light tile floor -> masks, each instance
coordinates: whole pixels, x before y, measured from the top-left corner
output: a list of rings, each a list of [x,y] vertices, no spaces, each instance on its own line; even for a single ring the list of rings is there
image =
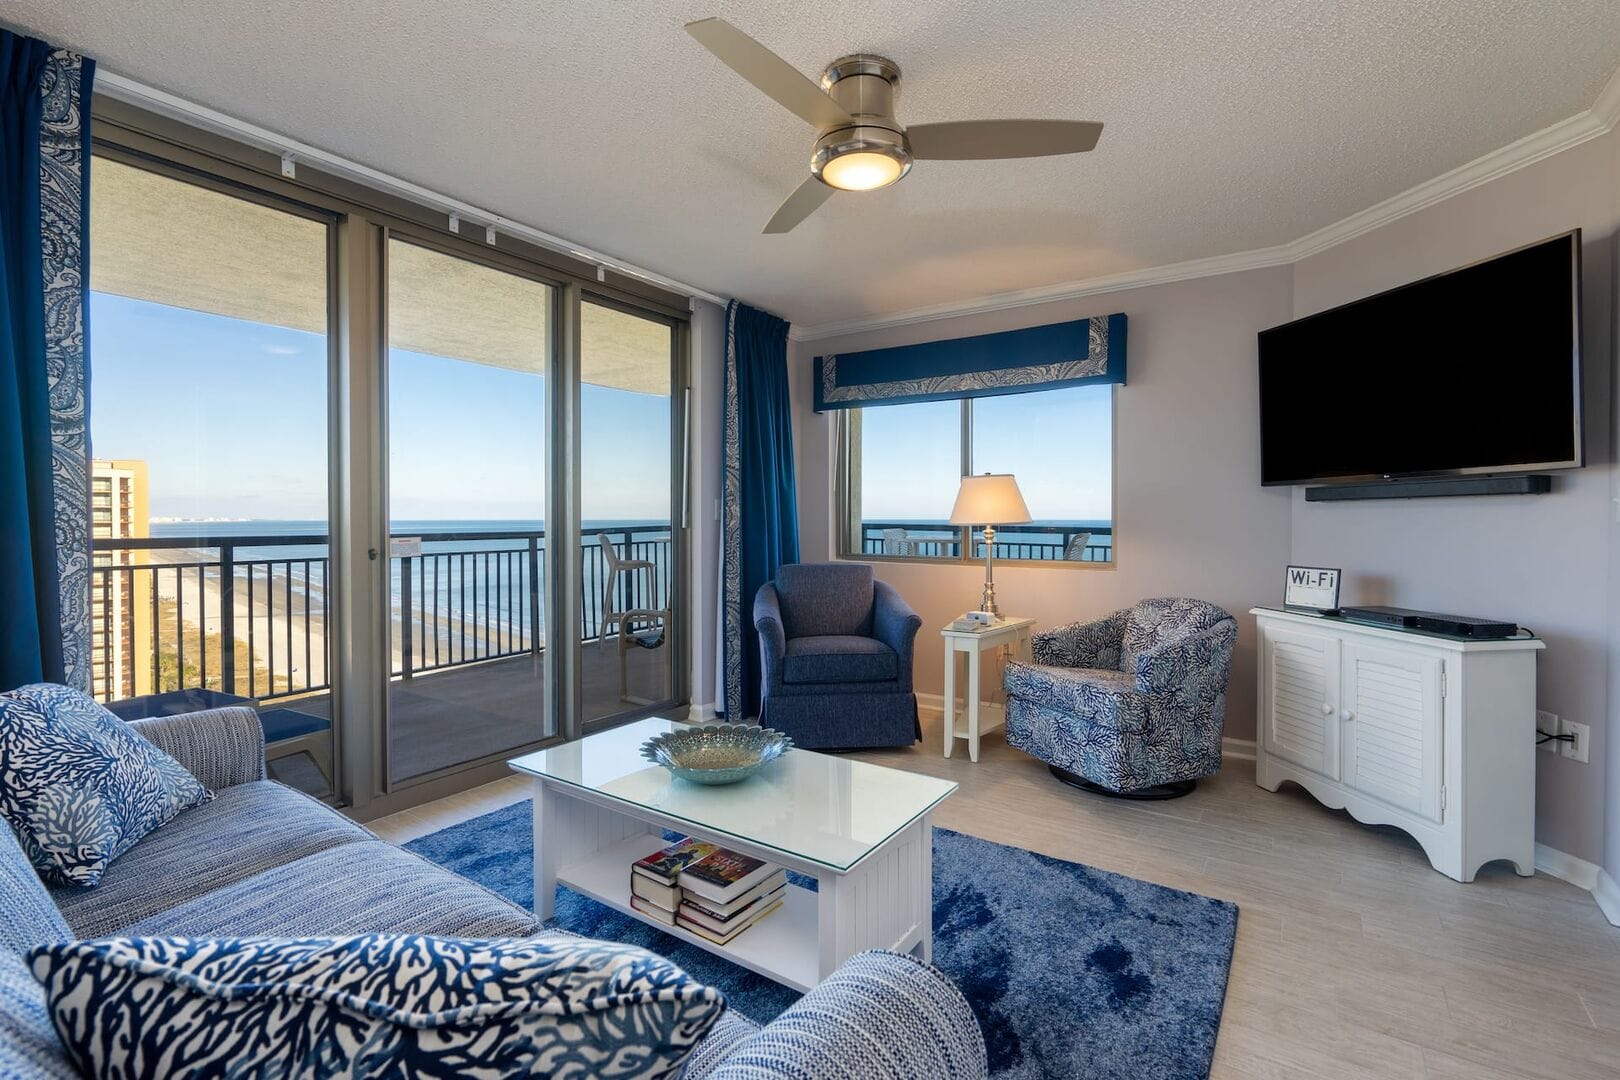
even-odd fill
[[[935,812],[938,825],[1235,902],[1241,907],[1236,951],[1212,1076],[1216,1078],[1411,1078],[1415,1080],[1571,1080],[1620,1078],[1620,929],[1608,924],[1586,892],[1541,874],[1526,880],[1495,864],[1466,886],[1432,871],[1414,842],[1392,829],[1365,827],[1292,788],[1269,794],[1253,784],[1253,762],[1230,760],[1224,772],[1184,800],[1138,805],[1092,797],[1057,783],[1041,764],[989,736],[976,766],[962,753],[943,759],[937,720],[913,749],[861,753],[863,759],[956,780],[961,789]],[[524,782],[512,778],[370,823],[386,839],[402,842],[528,797]]]

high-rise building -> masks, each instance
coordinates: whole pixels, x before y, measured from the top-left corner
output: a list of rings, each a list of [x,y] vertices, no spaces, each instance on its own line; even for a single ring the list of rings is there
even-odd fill
[[[117,700],[154,691],[153,650],[152,572],[134,568],[148,565],[145,551],[109,550],[99,541],[149,537],[147,464],[140,460],[92,460],[91,502],[94,572],[91,602],[92,621],[93,689],[98,700]]]

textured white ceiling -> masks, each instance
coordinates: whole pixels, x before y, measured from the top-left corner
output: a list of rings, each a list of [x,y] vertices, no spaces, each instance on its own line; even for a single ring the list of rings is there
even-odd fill
[[[938,0],[707,0],[644,2],[497,0],[273,0],[201,4],[184,0],[0,0],[0,20],[94,56],[110,70],[647,267],[811,324],[877,315],[1287,242],[1588,107],[1620,60],[1620,4],[1612,0],[1224,0],[1027,0],[970,6]],[[1097,119],[1108,124],[1096,152],[1035,162],[920,162],[902,183],[878,193],[839,196],[790,235],[759,235],[774,207],[806,174],[813,131],[731,73],[682,31],[684,21],[722,14],[812,76],[837,55],[866,49],[893,57],[903,68],[899,117],[909,123],[1004,116]]]

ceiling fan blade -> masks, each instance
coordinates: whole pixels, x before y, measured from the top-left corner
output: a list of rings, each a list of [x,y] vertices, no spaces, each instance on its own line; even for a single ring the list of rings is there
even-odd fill
[[[766,234],[782,234],[793,229],[835,194],[835,190],[812,175],[804,181],[780,206],[762,231]]]
[[[773,52],[725,20],[716,17],[685,24],[687,32],[740,75],[767,95],[808,122],[819,127],[846,125],[852,122],[851,116],[814,82]]]
[[[914,159],[955,160],[1000,159],[1058,155],[1089,151],[1096,145],[1103,127],[1103,123],[1054,120],[981,120],[912,125],[906,131]]]

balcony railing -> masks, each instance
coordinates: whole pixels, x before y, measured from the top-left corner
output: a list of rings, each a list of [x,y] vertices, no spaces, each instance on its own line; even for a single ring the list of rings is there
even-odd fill
[[[994,551],[996,559],[1098,562],[1112,562],[1112,526],[1062,525],[1010,525],[999,529]],[[950,525],[910,522],[868,522],[861,523],[861,550],[862,554],[933,558],[960,558],[963,531]],[[974,537],[974,557],[983,557],[983,543]]]
[[[266,701],[330,689],[325,637],[331,625],[330,568],[326,535],[236,535],[94,540],[92,634],[96,644],[95,690],[104,700],[125,695],[132,684],[152,693],[194,687],[221,689]],[[468,531],[401,534],[422,541],[412,554],[390,555],[392,674],[400,677],[544,650],[543,588],[546,547],[544,531]],[[620,573],[611,602],[615,610],[666,607],[670,596],[671,533],[667,524],[583,529],[580,553],[582,575],[581,636],[590,642],[600,631],[608,566],[602,543],[614,544],[621,558],[653,563],[650,590],[645,571]],[[139,681],[125,672],[142,671]]]

